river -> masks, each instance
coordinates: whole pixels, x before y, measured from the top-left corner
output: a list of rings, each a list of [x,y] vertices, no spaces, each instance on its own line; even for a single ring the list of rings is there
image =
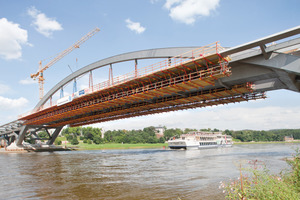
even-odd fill
[[[231,148],[225,148],[201,150],[181,150],[147,149],[121,150],[97,150],[83,151],[24,153],[0,153],[0,167],[1,171],[0,178],[0,199],[100,199],[111,200],[120,199],[124,200],[157,199],[214,199],[224,199],[222,192],[218,187],[220,181],[225,181],[231,178],[237,178],[239,174],[237,164],[252,160],[258,160],[264,162],[271,171],[277,173],[288,166],[283,159],[292,155],[300,144],[289,144],[253,144],[235,145]]]

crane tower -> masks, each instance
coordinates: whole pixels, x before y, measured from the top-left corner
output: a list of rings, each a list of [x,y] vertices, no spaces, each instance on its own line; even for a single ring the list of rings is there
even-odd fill
[[[42,99],[44,95],[44,77],[43,72],[48,68],[53,65],[58,61],[71,52],[75,49],[80,47],[81,43],[82,44],[98,32],[100,31],[100,29],[96,27],[91,31],[67,49],[66,49],[60,53],[58,55],[45,65],[43,67],[42,62],[41,60],[39,63],[39,69],[36,73],[32,74],[31,75],[31,79],[32,77],[35,81],[38,76],[39,90],[39,98]]]

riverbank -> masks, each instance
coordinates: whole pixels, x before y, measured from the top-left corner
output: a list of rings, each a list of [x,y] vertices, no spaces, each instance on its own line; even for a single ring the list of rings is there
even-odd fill
[[[79,144],[74,146],[75,145],[67,144],[66,147],[68,148],[72,148],[78,150],[95,150],[114,149],[135,149],[152,148],[165,148],[169,145],[167,143],[163,143],[147,144],[140,143],[136,144],[128,144],[116,143],[98,144],[92,144],[82,143],[80,142]],[[64,146],[66,145],[61,145]]]
[[[288,141],[290,142],[282,141],[265,141],[253,142],[255,141],[249,142],[234,142],[234,145],[238,145],[249,144],[281,144],[285,143],[287,144],[300,143],[300,140],[296,140],[294,141]]]
[[[70,149],[77,150],[96,150],[115,149],[135,149],[154,148],[167,148],[169,144],[165,143],[159,143],[151,144],[145,143],[147,144],[142,143],[134,144],[111,143],[101,144],[89,144],[81,142],[77,145],[71,145],[70,143],[61,145],[63,147],[72,148]],[[285,143],[287,144],[300,143],[300,141],[285,142],[283,141],[271,141],[267,142],[234,142],[234,145],[238,145],[255,144],[281,144]]]

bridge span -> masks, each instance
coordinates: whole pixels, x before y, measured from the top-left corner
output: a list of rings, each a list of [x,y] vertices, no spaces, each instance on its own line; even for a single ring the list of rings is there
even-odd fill
[[[281,89],[288,89],[296,92],[300,92],[300,38],[288,39],[300,33],[300,26],[294,28],[232,48],[223,48],[217,43],[197,48],[188,47],[155,49],[133,52],[110,57],[91,64],[75,72],[64,79],[50,90],[31,112],[20,116],[18,120],[1,126],[0,135],[11,143],[15,142],[16,145],[21,145],[25,139],[30,137],[37,140],[42,139],[47,140],[49,145],[53,144],[60,131],[65,125],[78,126],[114,120],[158,113],[217,105],[265,98],[265,91]],[[139,59],[166,58],[162,61],[134,71],[119,77],[113,77],[111,73],[108,81],[90,86],[69,96],[62,97],[55,102],[52,101],[52,96],[65,85],[78,77],[95,69],[106,66],[110,67],[115,63],[133,60],[136,64]],[[48,138],[38,138],[37,132],[43,129],[48,133]]]

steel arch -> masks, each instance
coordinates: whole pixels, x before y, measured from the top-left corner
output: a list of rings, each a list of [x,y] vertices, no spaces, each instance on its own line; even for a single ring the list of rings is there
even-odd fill
[[[46,103],[60,88],[73,80],[78,77],[86,73],[95,69],[99,68],[112,64],[124,62],[128,61],[145,59],[168,58],[173,57],[192,50],[200,47],[172,47],[170,48],[160,48],[144,50],[137,51],[121,54],[100,60],[96,62],[90,64],[76,71],[68,76],[62,80],[51,89],[38,103],[35,107],[34,110],[36,110]]]

